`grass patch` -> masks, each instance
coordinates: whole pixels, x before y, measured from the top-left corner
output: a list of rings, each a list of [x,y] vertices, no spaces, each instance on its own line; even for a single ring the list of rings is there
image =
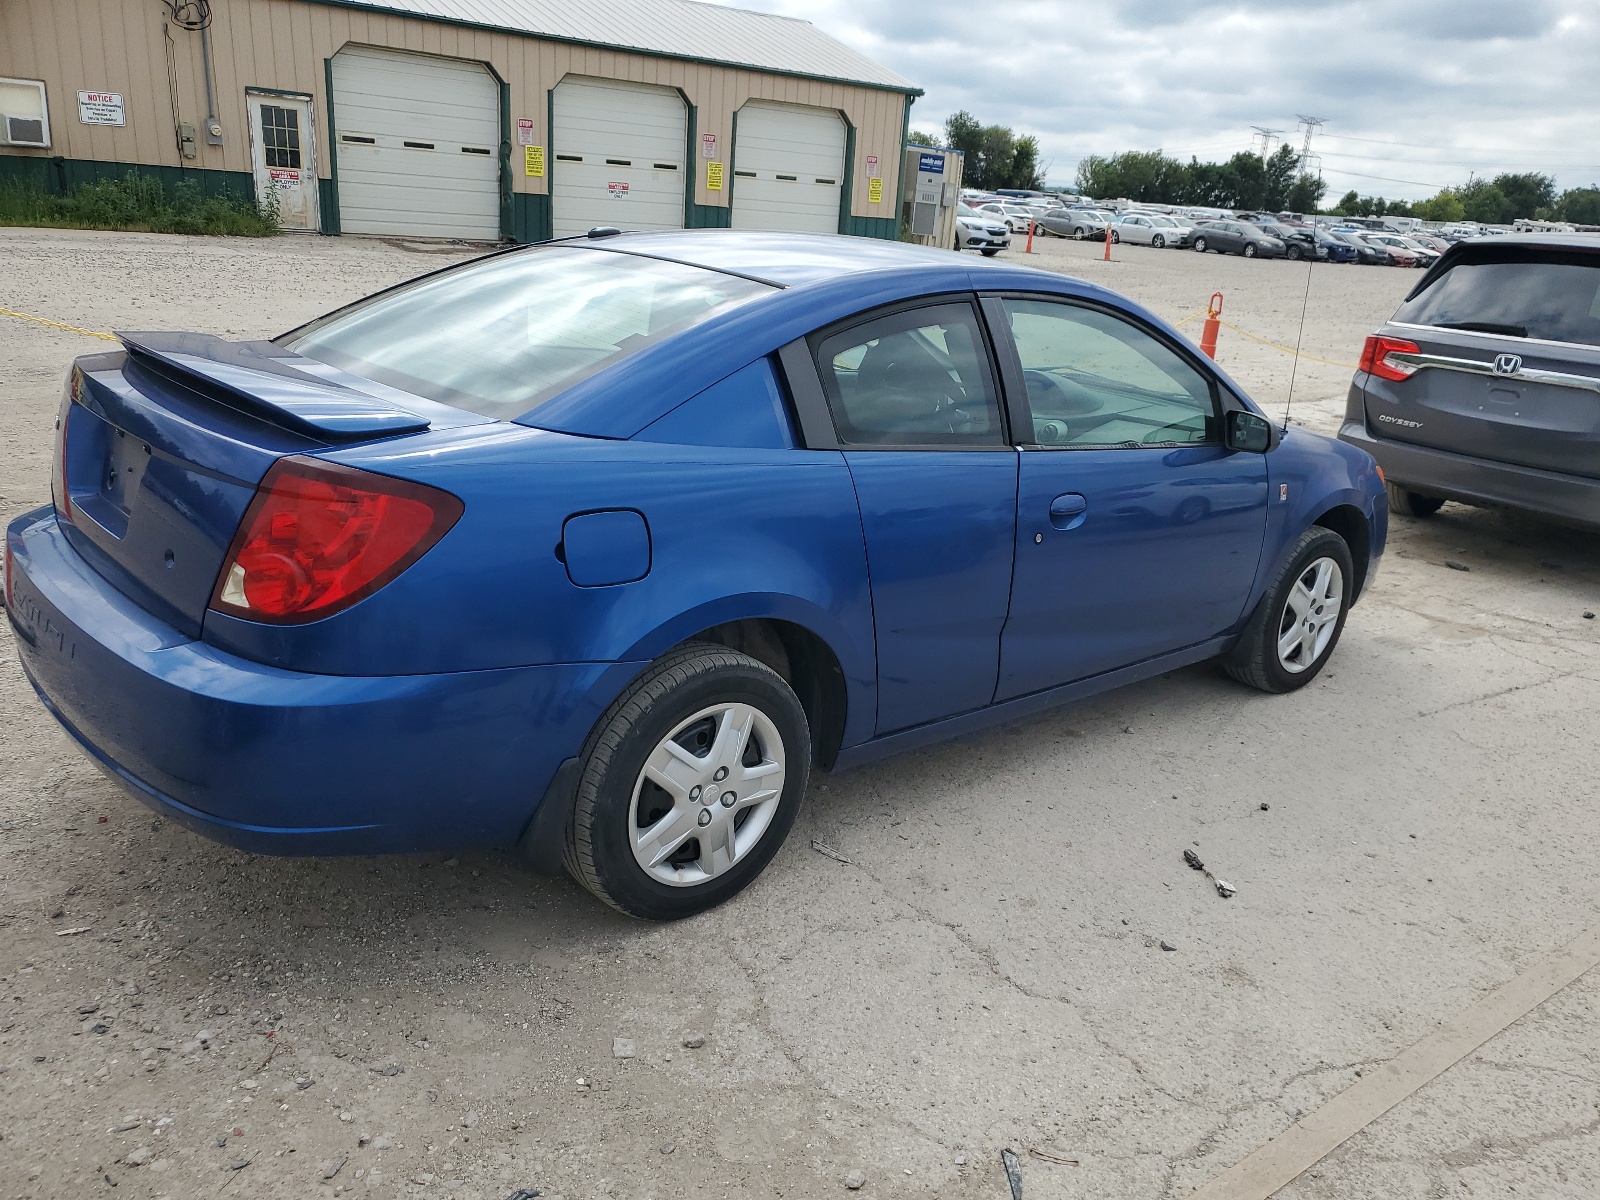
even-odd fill
[[[163,233],[264,237],[278,234],[277,213],[252,201],[202,194],[198,181],[184,180],[167,190],[157,178],[131,171],[122,179],[107,179],[83,185],[67,196],[52,196],[40,190],[16,186],[0,188],[0,225],[140,231]]]

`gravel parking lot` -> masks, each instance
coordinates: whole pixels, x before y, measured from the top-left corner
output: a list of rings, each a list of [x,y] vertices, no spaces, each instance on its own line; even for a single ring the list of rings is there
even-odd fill
[[[1389,553],[1328,671],[1304,692],[1269,698],[1200,666],[1034,720],[816,783],[789,844],[755,886],[721,910],[666,928],[613,915],[567,881],[530,878],[509,855],[282,861],[230,852],[167,824],[105,782],[35,701],[4,630],[0,666],[0,1197],[508,1197],[798,1197],[839,1194],[858,1172],[863,1196],[1005,1197],[1000,1149],[1018,1152],[1028,1198],[1181,1198],[1282,1133],[1502,986],[1599,923],[1600,620],[1600,537],[1450,504],[1430,522],[1394,521]],[[1585,975],[1543,1001],[1286,1186],[1282,1198],[1600,1195],[1600,975]],[[259,338],[459,253],[346,238],[247,241],[0,229],[0,306],[89,330],[177,328]],[[1323,265],[1305,266],[1136,247],[1045,241],[1033,261],[1107,284],[1177,321],[1224,292],[1224,318],[1269,342],[1293,346],[1305,304],[1304,350],[1292,417],[1331,433],[1362,342],[1417,278],[1406,270]],[[47,502],[53,412],[70,359],[102,345],[82,334],[0,315],[0,520]],[[1225,328],[1218,358],[1271,412],[1287,399],[1291,356]],[[1238,889],[1225,901],[1182,861],[1187,847]]]

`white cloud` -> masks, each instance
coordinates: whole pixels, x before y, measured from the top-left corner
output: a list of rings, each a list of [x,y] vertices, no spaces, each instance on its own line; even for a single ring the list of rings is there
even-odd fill
[[[1038,136],[1052,183],[1071,183],[1080,156],[1157,147],[1182,158],[1221,159],[1251,145],[1251,125],[1266,125],[1298,143],[1297,114],[1319,115],[1326,123],[1314,142],[1332,196],[1354,187],[1364,193],[1416,199],[1476,175],[1540,169],[1555,176],[1561,188],[1600,183],[1600,8],[1590,0],[1523,0],[1515,4],[1473,0],[1290,0],[1130,0],[1094,3],[1065,0],[1009,0],[996,4],[927,0],[734,0],[737,5],[805,19],[921,86],[927,92],[912,108],[912,126],[933,132],[956,109]]]

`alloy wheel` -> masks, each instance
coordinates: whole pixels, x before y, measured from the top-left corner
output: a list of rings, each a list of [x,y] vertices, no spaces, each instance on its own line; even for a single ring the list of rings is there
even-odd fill
[[[1339,564],[1329,557],[1320,557],[1309,563],[1301,573],[1289,593],[1279,623],[1276,646],[1279,663],[1289,674],[1299,674],[1314,666],[1326,650],[1337,629],[1343,594],[1343,575]]]
[[[675,887],[695,886],[724,874],[750,853],[766,832],[778,810],[786,776],[786,759],[782,738],[774,722],[758,708],[744,703],[723,703],[703,709],[678,724],[651,752],[634,786],[628,819],[628,838],[636,862],[653,880]]]

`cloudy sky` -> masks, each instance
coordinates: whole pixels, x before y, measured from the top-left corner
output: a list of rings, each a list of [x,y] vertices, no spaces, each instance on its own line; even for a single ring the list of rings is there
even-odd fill
[[[1050,183],[1071,184],[1079,157],[1134,148],[1217,161],[1251,145],[1252,126],[1267,126],[1299,145],[1298,114],[1318,116],[1326,122],[1313,141],[1332,198],[1350,190],[1416,200],[1477,175],[1530,170],[1550,172],[1562,188],[1600,183],[1600,0],[1376,0],[1364,4],[1310,0],[1043,0],[728,0],[739,6],[803,18],[924,88],[912,111],[912,126],[933,132],[956,109],[1038,136]]]

